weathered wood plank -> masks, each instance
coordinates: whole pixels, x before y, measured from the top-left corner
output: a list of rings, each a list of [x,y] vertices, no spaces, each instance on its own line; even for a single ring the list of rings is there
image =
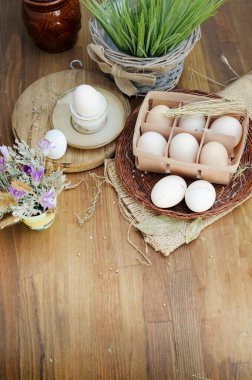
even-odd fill
[[[92,183],[89,173],[71,176],[75,181],[82,177],[86,182],[74,191],[65,192],[60,198],[57,220],[50,230],[41,233],[34,233],[21,224],[0,232],[0,380],[22,379],[99,380],[143,380],[148,379],[195,380],[250,380],[252,376],[251,364],[252,350],[251,310],[252,306],[252,227],[251,222],[252,202],[247,203],[204,231],[199,239],[180,249],[167,259],[149,249],[150,267],[139,264],[139,255],[127,242],[128,224],[121,215],[115,193],[108,185],[104,186],[102,199],[93,218],[80,231],[76,222],[76,214],[87,209],[92,199]],[[55,55],[45,53],[36,48],[26,34],[20,15],[20,0],[2,0],[0,4],[0,109],[0,144],[11,144],[13,140],[11,129],[11,115],[15,102],[23,90],[36,80],[50,73],[68,69],[71,59],[81,59],[86,70],[98,70],[86,53],[86,44],[90,39],[87,29],[88,13],[82,8],[83,24],[76,47],[66,52]],[[233,73],[219,60],[223,53],[240,76],[251,71],[252,53],[251,25],[252,0],[229,0],[216,17],[202,27],[202,39],[187,59],[179,87],[214,92],[219,91],[220,87],[195,74],[191,76],[190,67],[223,84],[233,77]],[[136,245],[146,250],[141,235],[132,231],[131,237]],[[94,171],[102,176],[103,168]],[[140,102],[132,99],[133,106]]]

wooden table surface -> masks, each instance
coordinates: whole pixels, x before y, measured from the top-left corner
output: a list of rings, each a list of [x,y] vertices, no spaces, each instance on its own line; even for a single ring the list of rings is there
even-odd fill
[[[20,224],[0,232],[0,379],[60,379],[117,380],[210,379],[252,380],[252,200],[204,231],[199,239],[179,249],[168,258],[148,249],[152,266],[136,265],[138,254],[127,242],[128,224],[120,213],[115,192],[108,184],[104,186],[102,199],[93,218],[79,230],[75,214],[88,208],[92,198],[92,182],[89,173],[69,176],[73,179],[84,178],[87,184],[63,194],[60,199],[57,220],[51,229],[41,233],[35,233]],[[86,54],[86,45],[89,40],[87,28],[88,14],[83,8],[82,28],[76,47],[64,53],[55,55],[45,53],[36,48],[28,37],[20,18],[20,0],[0,0],[0,106],[0,144],[12,144],[11,115],[15,102],[24,89],[37,79],[47,74],[68,68],[71,59],[81,59],[86,69],[97,70]],[[183,88],[203,90],[213,92],[221,89],[198,76],[191,76],[190,67],[223,83],[234,76],[218,57],[224,53],[240,76],[252,70],[252,0],[229,0],[216,17],[206,22],[203,27],[201,41],[189,56],[179,86]],[[143,239],[135,231],[131,237],[139,247],[144,249]],[[99,175],[103,174],[103,167],[93,171]]]

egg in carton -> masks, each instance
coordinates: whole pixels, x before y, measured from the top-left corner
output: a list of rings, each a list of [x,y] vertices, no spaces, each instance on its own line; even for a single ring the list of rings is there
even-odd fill
[[[249,122],[249,117],[247,112],[243,115],[236,115],[232,114],[215,117],[196,116],[188,118],[184,116],[180,117],[170,118],[164,115],[166,109],[179,107],[194,102],[201,101],[209,101],[209,97],[183,93],[184,92],[167,92],[153,91],[148,94],[142,104],[138,117],[135,128],[133,140],[133,152],[135,156],[135,162],[138,169],[151,172],[169,174],[174,174],[195,179],[201,179],[218,184],[226,184],[231,180],[232,176],[236,171],[239,165],[245,146]],[[227,133],[229,132],[230,120],[232,120],[234,125],[233,129],[235,132],[233,136]],[[148,148],[156,143],[156,148],[155,152]],[[161,145],[158,135],[164,138]],[[160,114],[154,110],[160,109]],[[145,140],[143,146],[140,140]],[[219,157],[219,161],[216,161],[216,157]],[[226,123],[222,119],[226,119]]]

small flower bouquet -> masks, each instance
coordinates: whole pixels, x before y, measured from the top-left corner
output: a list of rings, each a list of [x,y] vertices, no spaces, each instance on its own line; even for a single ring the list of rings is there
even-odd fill
[[[64,189],[65,183],[65,177],[60,169],[56,171],[52,171],[48,164],[46,167],[46,158],[52,148],[52,143],[46,140],[41,140],[38,148],[31,148],[24,142],[17,141],[13,148],[4,146],[0,147],[1,156],[0,157],[0,219],[6,214],[11,214],[16,218],[21,220],[31,228],[37,230],[48,228],[53,222],[55,214],[57,195]]]

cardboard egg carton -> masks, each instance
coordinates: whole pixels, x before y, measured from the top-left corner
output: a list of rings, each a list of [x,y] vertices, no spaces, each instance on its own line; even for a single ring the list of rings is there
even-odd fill
[[[249,119],[248,112],[243,115],[228,114],[240,120],[243,130],[243,134],[240,142],[237,146],[237,139],[231,136],[220,134],[210,130],[210,127],[214,120],[221,116],[213,117],[206,117],[206,124],[204,130],[199,132],[192,132],[182,128],[178,127],[180,117],[174,118],[172,127],[161,127],[157,124],[146,123],[146,118],[150,110],[157,105],[166,105],[170,108],[176,108],[181,105],[199,101],[210,100],[205,96],[197,95],[180,92],[166,92],[154,91],[148,93],[143,102],[136,123],[133,140],[133,153],[135,157],[135,163],[137,168],[143,171],[168,174],[174,174],[195,179],[203,179],[215,184],[228,184],[238,167],[245,147],[249,124]],[[175,160],[168,157],[169,148],[172,138],[178,134],[184,132],[189,133],[197,139],[199,146],[196,162],[192,163],[184,162]],[[212,141],[222,143],[225,147],[228,153],[229,161],[227,166],[220,166],[204,165],[199,163],[200,156],[202,148],[205,144]],[[164,156],[147,153],[137,147],[138,140],[142,134],[149,131],[154,131],[164,136],[167,141],[166,151]]]

